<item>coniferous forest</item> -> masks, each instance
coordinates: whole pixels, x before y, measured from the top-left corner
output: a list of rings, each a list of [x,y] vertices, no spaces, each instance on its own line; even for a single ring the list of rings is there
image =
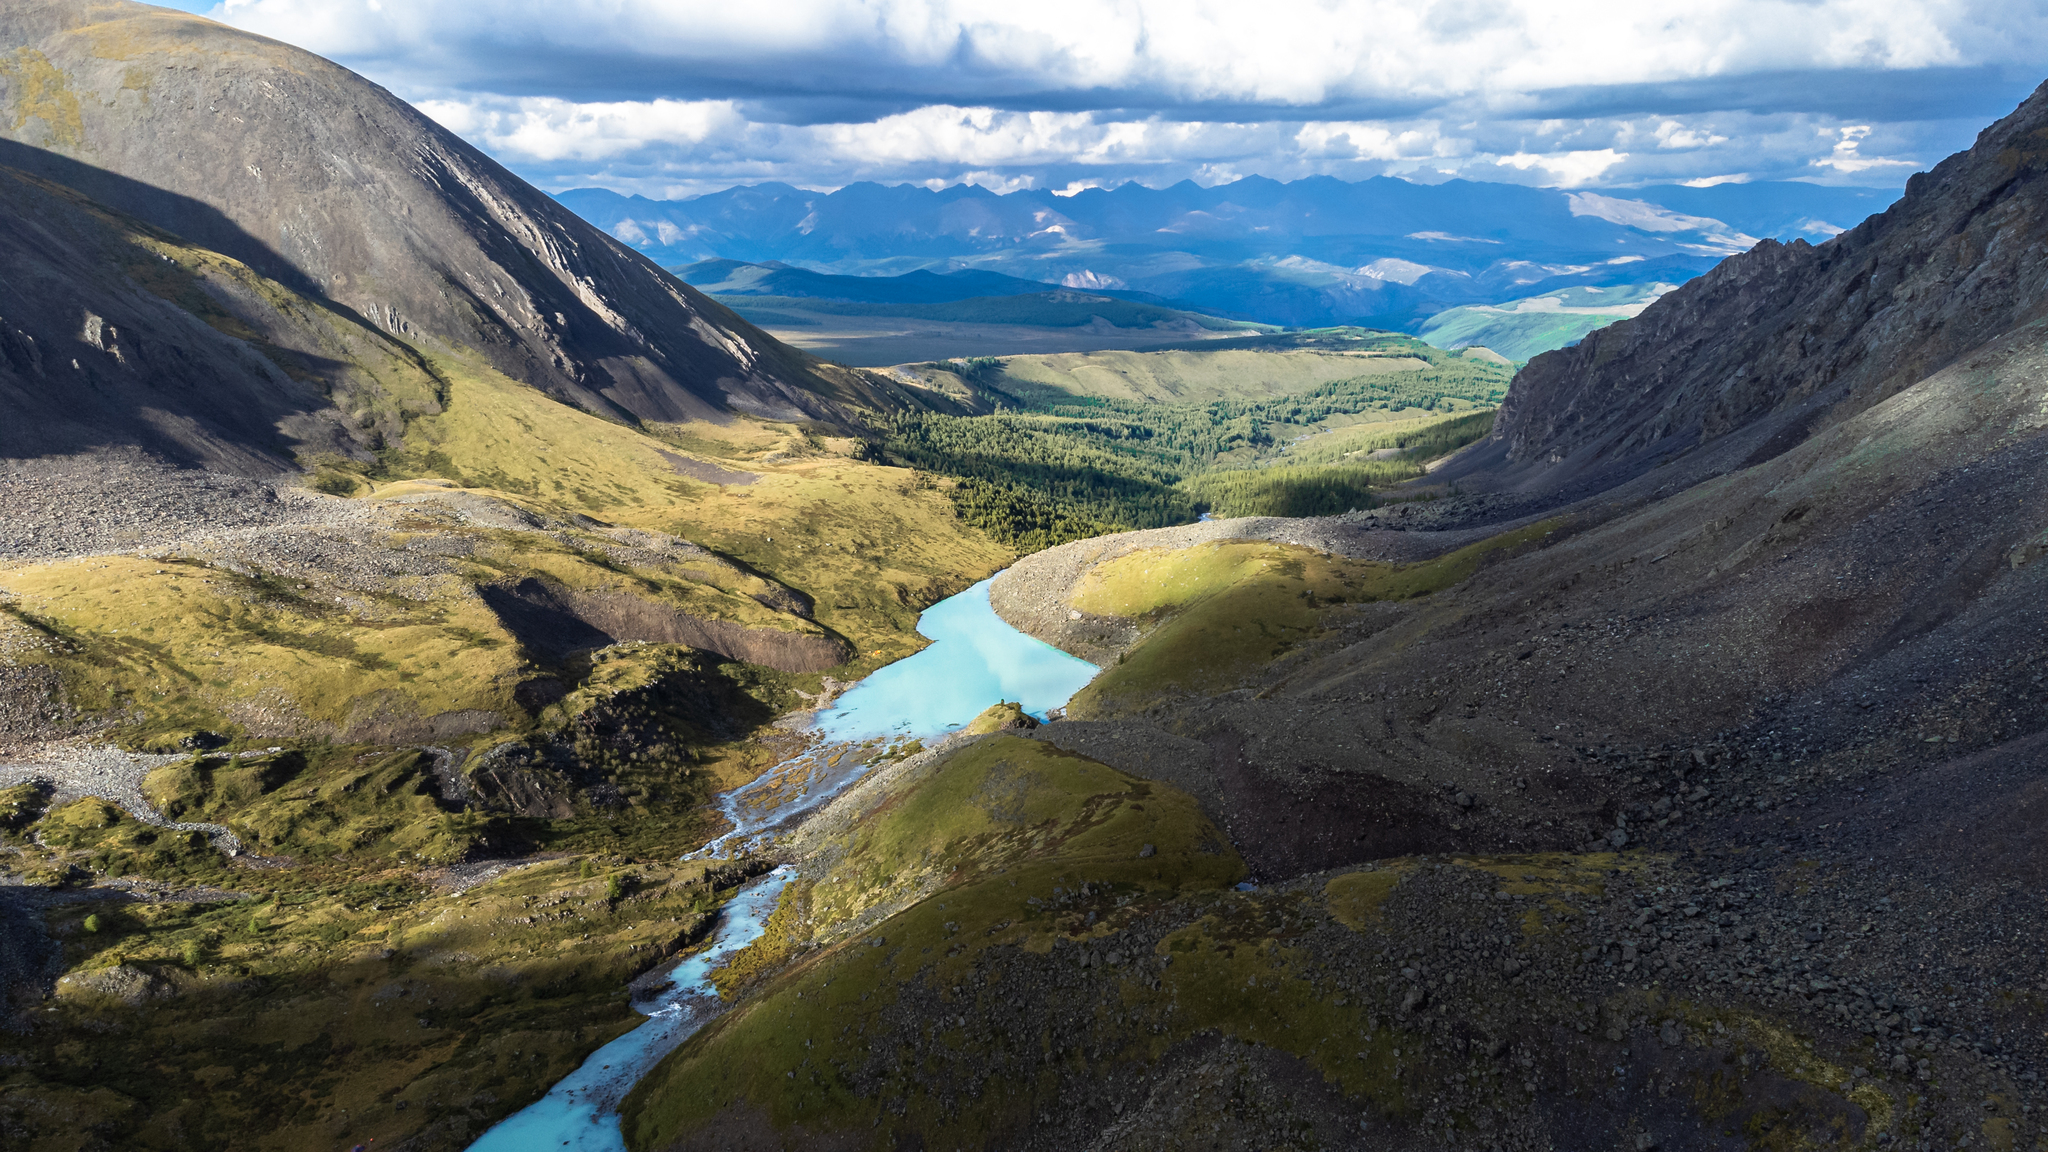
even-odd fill
[[[1427,367],[1411,373],[1363,375],[1276,398],[1167,404],[1074,395],[1048,388],[1004,390],[990,361],[955,364],[997,407],[991,414],[964,416],[908,411],[877,418],[874,428],[878,454],[894,463],[955,479],[952,498],[961,518],[1015,549],[1030,551],[1107,532],[1191,522],[1203,515],[1329,515],[1372,506],[1374,491],[1422,475],[1422,463],[1485,436],[1510,373],[1505,367],[1393,338],[1405,353],[1427,361]]]

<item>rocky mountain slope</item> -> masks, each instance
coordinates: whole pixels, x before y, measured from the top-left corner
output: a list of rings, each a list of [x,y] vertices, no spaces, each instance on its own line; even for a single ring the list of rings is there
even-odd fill
[[[0,11],[0,40],[11,53],[0,73],[0,104],[9,109],[0,162],[62,183],[101,203],[242,263],[300,295],[431,353],[466,353],[556,398],[615,418],[675,422],[736,410],[782,419],[831,417],[827,397],[860,398],[865,386],[855,375],[826,372],[640,258],[376,85],[309,53],[192,16],[119,0],[90,3],[35,0]]]
[[[268,476],[325,458],[372,459],[372,449],[399,440],[409,419],[441,411],[444,389],[415,350],[335,306],[298,294],[243,264],[93,202],[74,190],[14,168],[0,169],[0,246],[8,272],[1,294],[0,367],[0,454],[13,459],[80,454],[113,446],[139,447],[168,462]]]
[[[1754,463],[1791,448],[1815,432],[1855,416],[2048,311],[2041,278],[2047,257],[2048,91],[2039,91],[2009,117],[1985,130],[1972,148],[1911,179],[1899,203],[1821,245],[1765,242],[1663,298],[1632,321],[1600,330],[1575,347],[1534,359],[1503,408],[1497,429],[1511,483],[1553,489],[1593,472],[1611,483],[1627,472],[1656,466],[1750,428],[1769,426],[1770,436],[1731,465]]]

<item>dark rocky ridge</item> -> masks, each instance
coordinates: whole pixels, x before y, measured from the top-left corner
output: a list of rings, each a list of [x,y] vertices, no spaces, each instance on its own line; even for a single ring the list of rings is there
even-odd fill
[[[874,401],[866,378],[831,368],[782,345],[608,237],[377,85],[309,53],[199,18],[120,0],[84,4],[37,0],[0,10],[0,41],[11,61],[0,73],[0,105],[11,111],[0,160],[78,189],[100,202],[244,262],[264,275],[428,352],[474,353],[505,373],[579,407],[631,420],[679,421],[739,410],[782,419],[835,418],[827,397]]]
[[[1971,148],[1912,178],[1897,205],[1821,245],[1763,243],[1660,299],[1636,318],[1595,332],[1575,347],[1539,356],[1518,376],[1502,408],[1491,446],[1445,475],[1537,491],[1600,489],[1741,430],[1763,425],[1770,430],[1747,454],[1720,463],[1720,471],[1768,459],[1944,368],[1986,341],[2042,315],[2048,304],[2048,86],[1985,131]]]
[[[544,659],[555,659],[629,640],[681,645],[788,672],[816,672],[838,666],[854,654],[843,639],[810,633],[746,627],[729,621],[700,618],[622,591],[581,591],[527,578],[512,584],[480,586],[479,593],[520,641]]]

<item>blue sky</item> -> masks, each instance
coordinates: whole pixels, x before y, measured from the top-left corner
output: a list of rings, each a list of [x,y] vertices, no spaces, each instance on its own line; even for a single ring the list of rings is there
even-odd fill
[[[1573,0],[884,0],[498,0],[229,0],[174,4],[320,52],[387,86],[546,189],[594,185],[665,198],[772,180],[825,189],[860,180],[1067,190],[1126,182],[1214,184],[1246,175],[1472,179],[1579,188],[1788,179],[1891,188],[1968,142],[2048,77],[2048,0],[1646,0],[1618,6]]]

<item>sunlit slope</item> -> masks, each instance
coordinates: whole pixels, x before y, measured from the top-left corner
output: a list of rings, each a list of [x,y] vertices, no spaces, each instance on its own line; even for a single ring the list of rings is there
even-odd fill
[[[1469,578],[1489,555],[1540,539],[1555,526],[1545,522],[1489,539],[1417,564],[1394,564],[1349,559],[1294,545],[1247,541],[1216,542],[1178,549],[1151,548],[1130,552],[1084,572],[1069,600],[1083,615],[1136,622],[1143,637],[1076,697],[1068,712],[1083,719],[1136,714],[1166,698],[1227,692],[1325,629],[1338,606],[1379,601],[1404,601],[1441,591]]]
[[[1056,943],[1110,932],[1179,892],[1221,890],[1244,875],[1238,856],[1186,795],[1034,741],[997,735],[967,745],[864,795],[848,796],[857,809],[804,841],[813,866],[788,891],[755,957],[737,957],[735,967],[776,966],[817,943],[830,950],[803,960],[664,1062],[636,1088],[625,1109],[629,1146],[659,1149],[733,1109],[815,1135],[835,1131],[865,1147],[885,1109],[927,1133],[987,1138],[1039,1090],[1029,1074],[998,1088],[972,1113],[963,1113],[921,1090],[918,1061],[872,1060],[868,1049],[881,1035],[901,1029],[958,997],[961,1011],[987,994],[979,990],[993,960],[1020,949],[1042,957]],[[1030,1029],[1000,1041],[961,1033],[950,1011],[929,1018],[962,1055],[998,1066],[1038,1059]]]
[[[906,379],[962,393],[980,383],[1032,402],[1055,402],[1076,397],[1177,404],[1206,403],[1225,400],[1265,400],[1365,376],[1423,371],[1429,367],[1427,345],[1398,334],[1351,327],[1301,333],[1265,334],[1155,350],[1020,355],[901,365],[891,371]]]
[[[95,711],[140,706],[145,728],[228,727],[252,708],[276,713],[258,726],[273,734],[367,735],[393,719],[455,727],[485,732],[522,716],[510,694],[525,678],[558,673],[514,634],[474,589],[534,579],[573,594],[607,595],[747,631],[850,640],[865,666],[914,650],[917,611],[1001,566],[1007,555],[957,521],[945,494],[908,471],[859,463],[798,428],[743,420],[705,429],[720,441],[676,435],[697,453],[544,398],[481,365],[437,362],[446,407],[407,426],[402,443],[371,463],[328,456],[316,480],[331,491],[358,493],[352,502],[324,496],[330,523],[303,530],[307,545],[336,553],[333,571],[279,571],[259,540],[191,541],[155,557],[106,557],[17,566],[0,574],[23,659],[59,668],[77,705]],[[634,529],[699,544],[691,554],[652,554]],[[724,452],[723,466],[706,459],[705,446]]]
[[[1676,284],[1658,281],[1608,287],[1583,286],[1560,289],[1543,295],[1493,304],[1457,306],[1440,312],[1422,323],[1420,337],[1436,347],[1455,349],[1476,346],[1488,348],[1516,362],[1524,362],[1541,353],[1568,346],[1595,330],[1636,315]]]
[[[453,399],[446,414],[419,423],[408,445],[379,468],[379,478],[409,474],[446,477],[460,484],[505,491],[566,514],[582,514],[612,525],[676,534],[712,549],[813,598],[817,620],[870,648],[914,630],[915,612],[999,568],[1010,555],[956,520],[940,481],[854,459],[861,445],[794,425],[740,418],[723,424],[653,425],[645,433],[537,398],[479,365],[449,365],[446,371]]]

